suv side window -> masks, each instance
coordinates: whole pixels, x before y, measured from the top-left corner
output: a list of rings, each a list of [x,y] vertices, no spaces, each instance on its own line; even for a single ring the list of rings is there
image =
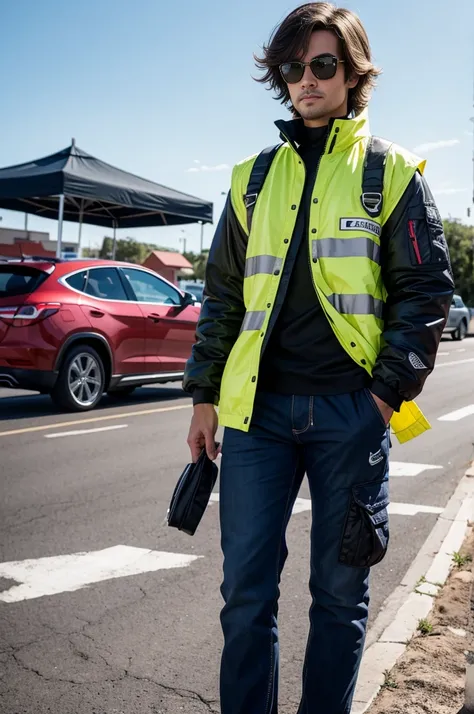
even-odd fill
[[[84,292],[84,288],[87,274],[87,271],[81,271],[70,276],[65,279],[65,282],[72,288],[81,292]]]
[[[95,298],[112,300],[127,301],[128,299],[116,268],[106,268],[100,268],[90,269],[88,272],[87,282],[84,289],[85,293]]]
[[[179,292],[158,277],[142,270],[130,268],[121,268],[125,277],[129,282],[139,302],[172,305],[181,305],[181,296]]]
[[[464,306],[462,299],[462,298],[456,296],[455,298],[454,296],[454,306],[458,308],[463,308]]]

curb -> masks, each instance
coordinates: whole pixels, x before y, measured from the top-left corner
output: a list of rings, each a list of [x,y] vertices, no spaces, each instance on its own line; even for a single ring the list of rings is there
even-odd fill
[[[364,714],[374,701],[385,679],[384,671],[392,669],[405,650],[409,641],[416,632],[419,620],[428,616],[433,606],[433,599],[445,583],[451,570],[453,552],[459,550],[465,538],[470,522],[474,516],[474,462],[464,475],[454,493],[401,583],[387,600],[369,632],[353,703],[352,714]],[[469,668],[468,681],[472,688],[471,692],[474,700],[474,658],[473,663]],[[426,582],[418,584],[422,576]],[[474,709],[465,711],[474,714]]]
[[[461,714],[474,714],[474,644],[471,638],[470,648],[466,653],[466,675],[465,698],[464,707]],[[470,631],[473,632],[474,610],[474,588],[471,581],[470,604]],[[474,476],[474,468],[471,468],[472,476]],[[474,566],[472,570],[474,574]]]

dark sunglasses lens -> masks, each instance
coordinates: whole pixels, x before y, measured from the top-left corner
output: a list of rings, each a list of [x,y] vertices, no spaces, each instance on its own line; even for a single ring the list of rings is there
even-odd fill
[[[280,66],[280,70],[283,78],[286,82],[290,84],[299,82],[301,80],[304,73],[304,67],[298,62],[292,62],[288,63],[285,63]]]
[[[325,80],[330,79],[334,77],[337,69],[337,62],[336,58],[332,57],[321,57],[311,60],[311,69],[315,77],[321,80]]]

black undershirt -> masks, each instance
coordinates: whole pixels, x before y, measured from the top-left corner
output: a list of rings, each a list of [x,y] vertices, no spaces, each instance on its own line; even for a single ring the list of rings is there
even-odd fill
[[[283,301],[262,359],[258,390],[298,395],[339,394],[357,390],[370,385],[372,380],[366,371],[348,355],[337,339],[321,306],[314,287],[310,262],[308,227],[313,188],[320,158],[324,151],[329,128],[306,128],[301,122],[296,139],[306,168],[306,181],[298,215],[285,266],[291,272],[286,281],[283,276],[279,288],[284,291]]]

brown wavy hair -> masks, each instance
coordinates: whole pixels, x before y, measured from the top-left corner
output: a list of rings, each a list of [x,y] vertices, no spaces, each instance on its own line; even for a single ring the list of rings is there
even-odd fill
[[[346,78],[356,75],[360,78],[357,86],[349,90],[348,106],[357,116],[367,105],[376,82],[376,78],[381,72],[372,62],[370,44],[364,27],[359,17],[349,10],[324,2],[312,2],[300,6],[287,16],[280,25],[276,27],[271,36],[268,44],[263,46],[263,57],[254,56],[257,67],[264,72],[263,76],[255,80],[268,85],[268,89],[276,92],[276,99],[290,108],[295,116],[299,115],[292,106],[287,85],[282,78],[279,69],[280,64],[301,57],[307,52],[312,33],[318,30],[328,30],[333,32],[339,37]]]

